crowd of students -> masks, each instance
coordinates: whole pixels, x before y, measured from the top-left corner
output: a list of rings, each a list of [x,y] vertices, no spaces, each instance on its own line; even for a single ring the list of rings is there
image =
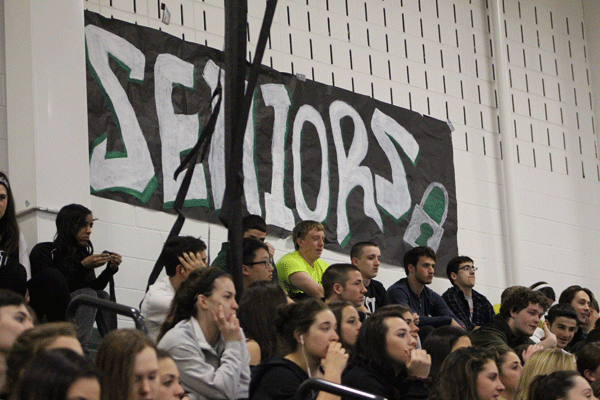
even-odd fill
[[[91,210],[77,204],[67,205],[58,213],[56,240],[34,246],[28,263],[22,263],[22,238],[12,221],[14,203],[7,177],[0,173],[0,248],[5,255],[0,277],[0,400],[108,400],[293,399],[304,380],[317,377],[389,399],[474,400],[562,400],[595,399],[600,387],[600,331],[590,324],[590,308],[598,307],[592,292],[576,285],[565,290],[540,324],[555,295],[544,288],[511,287],[504,291],[497,315],[488,304],[484,323],[473,312],[451,317],[434,315],[420,302],[424,297],[443,310],[462,296],[458,282],[474,285],[474,266],[469,258],[459,258],[448,265],[448,275],[455,291],[447,300],[425,287],[432,279],[435,258],[431,249],[423,248],[405,258],[406,277],[387,291],[375,279],[379,265],[379,248],[372,242],[359,243],[351,250],[351,263],[329,266],[320,259],[324,239],[322,224],[304,221],[292,232],[296,250],[274,268],[272,245],[265,243],[266,223],[257,215],[244,218],[242,293],[237,293],[228,263],[229,246],[225,243],[213,266],[208,266],[205,243],[193,237],[173,237],[165,243],[161,257],[167,274],[150,287],[140,307],[148,317],[149,335],[139,330],[116,329],[115,315],[82,307],[72,322],[65,322],[65,309],[72,297],[82,293],[115,301],[114,296],[104,291],[119,268],[121,256],[114,253],[94,253],[90,238],[93,222]],[[90,338],[94,320],[103,337],[92,360]],[[337,400],[338,396],[322,391],[309,393],[306,399]],[[97,277],[95,268],[104,268]]]

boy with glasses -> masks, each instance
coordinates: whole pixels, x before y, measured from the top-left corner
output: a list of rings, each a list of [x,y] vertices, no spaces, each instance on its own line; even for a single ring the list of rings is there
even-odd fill
[[[493,307],[486,297],[473,289],[475,285],[475,272],[478,268],[474,266],[472,259],[466,256],[458,256],[449,261],[447,268],[447,275],[452,285],[442,296],[445,302],[462,324],[470,331],[492,320],[494,313]]]
[[[258,239],[248,237],[243,239],[242,244],[243,248],[242,275],[243,288],[245,288],[253,282],[258,281],[271,281],[273,278],[274,267],[271,263],[271,257],[268,246],[262,241]]]

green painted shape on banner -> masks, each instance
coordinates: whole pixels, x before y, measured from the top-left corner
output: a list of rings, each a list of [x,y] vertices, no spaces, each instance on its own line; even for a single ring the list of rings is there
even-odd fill
[[[427,244],[427,240],[431,237],[432,237],[434,232],[432,227],[428,224],[424,223],[420,225],[421,233],[419,237],[415,241],[415,243],[419,246],[426,246]]]
[[[433,188],[422,207],[424,212],[433,219],[436,223],[441,224],[442,220],[446,207],[445,198],[444,193],[440,187]]]

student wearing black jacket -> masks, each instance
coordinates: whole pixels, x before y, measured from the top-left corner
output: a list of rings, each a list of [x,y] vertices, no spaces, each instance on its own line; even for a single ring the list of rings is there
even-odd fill
[[[407,324],[397,312],[391,311],[376,312],[364,322],[359,332],[357,340],[352,350],[347,367],[342,376],[342,384],[360,390],[381,396],[389,400],[408,400],[425,399],[429,396],[428,378],[431,362],[431,358],[426,351],[415,349],[416,341],[410,334],[410,330]]]
[[[94,254],[94,250],[90,240],[93,224],[93,218],[91,210],[79,204],[69,204],[60,210],[56,219],[57,232],[53,242],[38,243],[32,250],[30,256],[32,271],[32,279],[28,284],[31,296],[31,304],[40,319],[47,313],[48,320],[57,320],[64,319],[69,298],[82,294],[114,300],[114,296],[110,296],[104,290],[111,281],[121,262],[120,254],[106,252]],[[86,351],[90,341],[93,325],[95,319],[102,336],[117,327],[116,314],[88,307],[79,307],[76,315],[78,330],[78,338]],[[94,269],[104,267],[103,271],[97,276]]]

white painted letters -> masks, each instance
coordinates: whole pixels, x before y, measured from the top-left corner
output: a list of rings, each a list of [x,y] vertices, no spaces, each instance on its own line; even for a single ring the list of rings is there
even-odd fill
[[[149,150],[133,108],[128,99],[126,93],[111,69],[109,63],[109,56],[114,57],[120,65],[129,70],[128,79],[142,83],[144,77],[145,57],[141,51],[122,38],[93,25],[89,25],[85,27],[88,59],[92,72],[111,103],[110,107],[114,110],[116,120],[125,149],[125,154],[107,154],[107,139],[105,134],[96,141],[91,151],[90,164],[90,184],[93,191],[112,190],[119,190],[130,194],[138,198],[141,202],[146,202],[157,185]]]
[[[365,158],[369,144],[365,125],[357,111],[345,102],[337,100],[332,103],[329,110],[333,136],[337,155],[339,187],[337,207],[337,239],[343,248],[349,239],[350,230],[346,206],[348,195],[357,186],[362,186],[364,193],[364,198],[363,202],[365,215],[373,219],[383,231],[383,222],[375,204],[372,175],[369,167],[359,165]],[[340,124],[343,117],[351,117],[355,129],[349,151],[346,157]]]
[[[383,113],[379,110],[375,109],[371,121],[371,128],[379,144],[387,156],[391,166],[392,176],[392,183],[379,175],[375,175],[375,181],[377,196],[377,202],[393,219],[398,220],[408,213],[411,207],[411,198],[407,180],[405,170],[399,155],[390,138],[398,144],[413,164],[416,162],[419,152],[419,145],[411,134],[402,126],[393,119]]]
[[[293,160],[294,191],[297,211],[301,220],[313,220],[321,222],[325,221],[328,212],[330,196],[329,179],[329,159],[325,125],[320,115],[315,108],[309,105],[302,105],[298,111],[293,126],[292,148]],[[311,210],[306,202],[302,188],[302,163],[301,151],[302,131],[305,123],[310,123],[315,126],[319,141],[322,159],[321,158],[320,188],[317,197],[315,210]],[[310,169],[312,167],[305,165],[304,168]]]
[[[197,143],[200,133],[200,123],[198,114],[190,115],[177,115],[174,110],[172,99],[173,86],[179,84],[190,90],[196,90],[195,77],[195,69],[193,64],[186,62],[170,54],[161,54],[156,58],[155,69],[155,97],[161,143],[161,157],[162,161],[164,202],[168,206],[174,201],[185,173],[179,175],[177,181],[173,180],[174,173],[180,164],[180,153],[191,149]],[[200,164],[195,167],[194,172],[186,198],[186,206],[198,205],[208,206],[208,199],[204,166]]]
[[[284,85],[278,84],[263,84],[261,88],[262,95],[266,106],[273,107],[274,111],[274,119],[271,154],[272,158],[272,169],[271,192],[265,192],[265,219],[267,224],[278,226],[287,229],[291,231],[295,225],[292,210],[285,205],[284,191],[285,153],[285,142],[287,135],[287,123],[289,108],[291,104],[288,92]]]

